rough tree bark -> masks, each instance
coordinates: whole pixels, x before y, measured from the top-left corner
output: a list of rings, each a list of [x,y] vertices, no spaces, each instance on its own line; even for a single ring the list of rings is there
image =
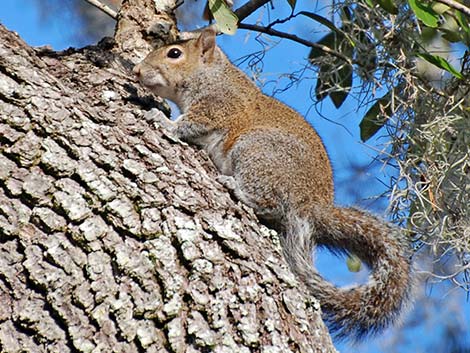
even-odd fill
[[[150,0],[125,2],[119,18],[115,39],[102,41],[98,46],[56,53],[46,48],[34,49],[0,25],[0,352],[333,352],[334,348],[320,317],[319,305],[295,279],[281,255],[277,235],[260,225],[251,211],[235,201],[214,179],[216,172],[206,155],[170,138],[152,119],[164,105],[138,87],[128,70],[149,48],[145,37],[150,27],[164,38],[177,35],[168,3],[157,6]]]

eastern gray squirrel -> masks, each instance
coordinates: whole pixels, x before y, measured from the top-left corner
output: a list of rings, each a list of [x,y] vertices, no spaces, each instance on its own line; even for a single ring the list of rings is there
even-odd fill
[[[313,128],[295,111],[278,101],[263,94],[247,76],[233,65],[216,45],[214,30],[210,27],[195,38],[165,46],[152,51],[134,70],[140,81],[157,95],[174,101],[183,113],[175,122],[167,121],[178,138],[205,149],[221,174],[219,180],[231,190],[239,200],[254,209],[259,218],[281,233],[283,252],[292,270],[320,302],[324,319],[333,334],[341,338],[348,336],[358,339],[368,334],[378,332],[394,322],[410,301],[412,284],[410,244],[400,230],[359,209],[335,207],[333,203],[334,192],[331,165],[322,141]],[[370,268],[371,274],[367,284],[348,288],[338,288],[324,279],[313,266],[311,255],[316,245],[349,254],[355,254]]]

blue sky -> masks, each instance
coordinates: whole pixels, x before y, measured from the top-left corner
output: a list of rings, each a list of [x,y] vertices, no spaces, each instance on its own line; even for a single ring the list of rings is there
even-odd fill
[[[389,168],[375,167],[361,174],[359,179],[352,183],[348,181],[350,174],[349,164],[367,165],[375,154],[375,144],[387,141],[382,137],[372,141],[370,146],[360,143],[358,125],[364,110],[357,112],[355,101],[349,97],[340,110],[335,109],[328,99],[317,107],[321,110],[322,118],[312,107],[312,103],[308,93],[314,83],[313,71],[310,76],[283,93],[277,93],[275,96],[301,113],[317,130],[324,141],[331,159],[335,173],[337,203],[347,205],[358,201],[351,194],[358,192],[362,200],[361,205],[383,215],[387,200],[377,202],[369,199],[385,191],[383,182],[388,183],[389,177],[395,172]],[[462,291],[457,291],[446,285],[427,285],[427,296],[420,299],[416,309],[410,312],[406,321],[411,328],[403,331],[390,330],[380,337],[354,347],[339,343],[338,348],[343,352],[379,353],[384,352],[426,352],[429,347],[434,347],[436,353],[452,353],[440,346],[445,329],[444,323],[454,322],[465,329],[461,334],[469,336],[470,310]],[[81,24],[79,20],[69,12],[65,11],[62,16],[43,16],[49,12],[43,3],[42,12],[38,10],[36,1],[28,0],[1,0],[0,13],[0,22],[18,33],[25,41],[34,46],[50,45],[55,49],[62,49],[72,46],[81,46],[87,44],[82,37],[76,34]],[[278,79],[280,74],[301,70],[309,53],[308,48],[285,40],[271,39],[278,43],[271,42],[272,47],[263,59],[263,70],[259,75],[258,80],[267,94],[271,94],[278,88],[282,88],[288,83],[287,79]],[[223,36],[218,38],[218,42],[234,63],[239,63],[242,57],[263,48],[254,40],[255,35],[241,30],[233,37]],[[336,283],[342,284],[365,279],[368,273],[363,272],[352,276],[347,270],[344,260],[335,259],[327,255],[321,254],[317,259],[317,265],[324,274]],[[296,19],[296,23],[285,25],[283,29],[287,31],[298,31],[318,39],[325,33],[309,33],[311,22]],[[240,67],[247,70],[247,63],[241,63]],[[298,2],[298,6],[302,8],[302,3],[307,4],[306,0]],[[66,9],[70,0],[63,3]]]

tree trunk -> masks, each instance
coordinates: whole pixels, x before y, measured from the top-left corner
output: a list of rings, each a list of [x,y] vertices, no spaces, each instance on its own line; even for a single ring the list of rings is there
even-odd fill
[[[251,210],[233,200],[224,188],[215,181],[216,171],[205,154],[173,139],[152,120],[166,106],[140,88],[128,69],[149,48],[144,37],[151,23],[161,23],[167,7],[153,11],[154,1],[124,3],[114,40],[108,39],[93,47],[56,52],[46,49],[32,49],[14,34],[0,26],[0,352],[333,352],[334,348],[320,317],[319,305],[295,279],[282,257],[277,235],[259,224]],[[176,36],[173,19],[167,14],[167,25],[156,26],[162,38]]]

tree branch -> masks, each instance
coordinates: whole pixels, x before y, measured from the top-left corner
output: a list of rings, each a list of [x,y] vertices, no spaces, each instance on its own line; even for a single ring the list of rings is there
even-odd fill
[[[460,11],[468,16],[470,16],[470,8],[461,3],[458,2],[454,0],[435,0],[452,8]]]
[[[41,57],[18,37],[0,25],[0,83],[0,110],[0,322],[0,348],[2,352],[79,352],[97,350],[108,352],[190,352],[214,351],[249,352],[254,345],[261,352],[276,346],[283,351],[336,353],[321,316],[320,306],[302,283],[297,283],[282,254],[277,236],[261,228],[254,214],[234,201],[223,187],[214,185],[215,170],[209,159],[186,145],[175,143],[161,127],[160,121],[165,118],[157,108],[159,104],[139,87],[129,84],[129,78],[112,75],[115,70],[126,72],[127,57],[141,49],[139,36],[155,18],[155,10],[164,1],[134,0],[124,2],[118,17],[121,28],[114,51],[104,44],[58,56],[53,53]],[[248,299],[239,293],[254,288]],[[170,15],[162,12],[160,18],[171,19]],[[107,89],[112,95],[101,95]],[[92,58],[100,58],[99,66]]]
[[[108,6],[102,3],[98,0],[85,0],[85,1],[99,9],[103,12],[108,15],[115,20],[117,19],[117,12]]]
[[[239,23],[238,27],[241,29],[250,30],[270,35],[291,40],[299,43],[309,47],[316,48],[324,52],[332,55],[346,62],[351,65],[353,64],[353,61],[348,57],[324,45],[309,41],[292,34],[287,33],[278,31],[274,29],[252,24]]]
[[[271,1],[272,0],[251,0],[233,12],[238,16],[239,22],[240,22],[250,15],[255,11],[266,4],[267,3]]]

